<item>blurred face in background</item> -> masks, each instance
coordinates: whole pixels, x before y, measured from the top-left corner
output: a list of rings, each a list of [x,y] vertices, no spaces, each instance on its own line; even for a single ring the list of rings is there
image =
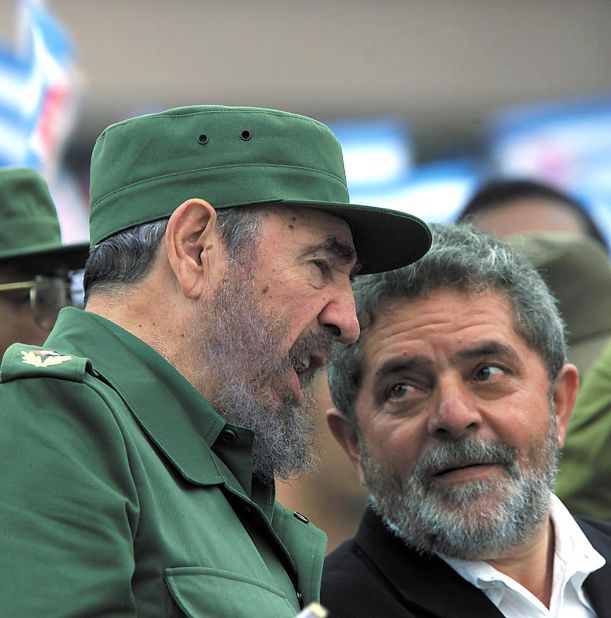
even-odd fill
[[[521,198],[490,207],[471,215],[470,222],[480,229],[495,236],[503,238],[511,235],[532,232],[559,232],[572,233],[584,236],[589,234],[585,221],[573,208],[559,201],[537,197]]]
[[[39,275],[32,264],[11,263],[0,266],[0,357],[12,343],[18,342],[30,345],[42,345],[54,325],[59,309],[70,303],[70,289],[67,271],[59,269],[54,275]],[[47,266],[42,270],[48,270]]]

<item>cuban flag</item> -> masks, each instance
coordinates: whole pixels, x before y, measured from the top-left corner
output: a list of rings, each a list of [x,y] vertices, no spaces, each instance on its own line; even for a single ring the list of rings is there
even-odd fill
[[[76,68],[74,47],[66,32],[50,13],[44,0],[17,0],[16,5],[16,37],[13,45],[0,44],[0,166],[23,165],[37,170],[50,182],[59,170],[63,148],[76,120],[80,92],[78,74]]]

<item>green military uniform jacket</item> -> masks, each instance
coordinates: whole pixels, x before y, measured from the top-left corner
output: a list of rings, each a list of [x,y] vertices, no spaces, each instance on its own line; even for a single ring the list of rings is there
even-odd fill
[[[569,425],[561,459],[555,492],[574,513],[602,520],[611,521],[611,343],[605,349],[597,361],[593,364],[581,386]]]
[[[205,617],[289,617],[297,615],[301,604],[318,599],[325,535],[300,515],[288,511],[274,501],[274,490],[253,480],[251,473],[252,432],[227,424],[168,362],[137,338],[99,316],[73,308],[63,309],[44,350],[15,343],[2,359],[0,393],[0,615],[20,617]]]

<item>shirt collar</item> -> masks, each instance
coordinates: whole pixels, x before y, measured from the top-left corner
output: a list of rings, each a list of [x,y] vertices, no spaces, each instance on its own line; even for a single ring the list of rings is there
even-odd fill
[[[554,582],[554,589],[559,589],[564,582],[573,586],[580,600],[589,605],[583,588],[583,584],[588,575],[604,566],[606,562],[605,558],[594,548],[568,510],[557,496],[552,494],[551,501],[550,515],[554,525],[555,537]]]
[[[554,573],[553,592],[564,589],[565,584],[574,587],[582,603],[590,606],[583,590],[583,583],[589,574],[603,566],[606,561],[593,547],[577,523],[556,495],[551,494],[550,507],[550,516],[554,526],[555,542]],[[464,560],[439,554],[440,558],[472,585],[485,592],[497,606],[506,589],[523,590],[522,586],[484,561],[474,560],[475,561]]]

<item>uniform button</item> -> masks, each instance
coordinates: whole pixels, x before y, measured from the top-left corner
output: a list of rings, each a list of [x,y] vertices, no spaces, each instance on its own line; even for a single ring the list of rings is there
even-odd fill
[[[235,444],[238,439],[238,435],[234,430],[230,429],[223,429],[220,435],[220,440],[226,444]]]
[[[302,592],[301,594],[298,590],[296,594],[296,595],[299,605],[299,606],[301,610],[304,606],[304,602]]]
[[[304,515],[298,512],[294,512],[293,515],[294,517],[303,523],[307,524],[309,523],[309,519]]]

